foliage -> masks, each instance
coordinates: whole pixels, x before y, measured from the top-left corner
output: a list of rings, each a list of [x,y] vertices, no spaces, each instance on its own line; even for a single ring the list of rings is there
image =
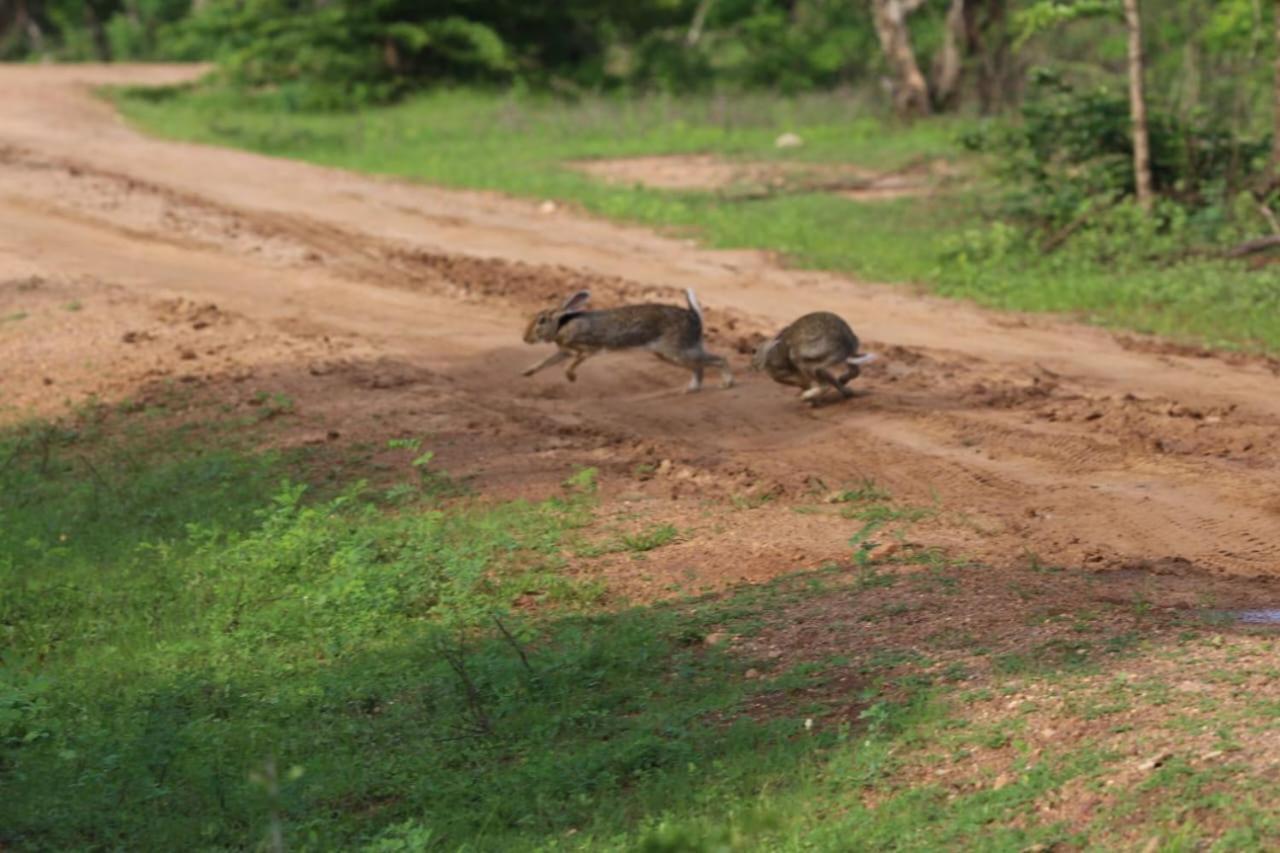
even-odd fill
[[[253,0],[247,3],[214,2],[187,23],[185,36],[199,44],[218,45],[215,55],[227,80],[251,90],[266,87],[279,92],[283,101],[298,107],[331,108],[353,103],[391,99],[416,83],[446,77],[477,80],[505,79],[513,68],[504,40],[487,24],[452,15],[416,21],[399,0],[367,2],[344,0],[313,9],[307,0]]]
[[[964,141],[968,148],[990,154],[997,174],[1007,188],[1006,212],[1014,220],[1058,228],[1106,203],[1134,194],[1134,183],[1128,97],[1107,87],[1078,90],[1056,74],[1043,70],[1034,75],[1032,91],[1020,110],[1020,122],[1003,124],[967,136]],[[1179,117],[1156,108],[1149,115],[1153,179],[1156,191],[1193,211],[1220,202],[1224,195],[1237,189],[1265,163],[1270,141],[1239,138],[1221,125]]]
[[[1016,11],[1015,26],[1018,44],[1024,43],[1033,36],[1051,31],[1065,24],[1091,17],[1119,17],[1122,11],[1119,0],[1037,0]]]
[[[191,0],[40,0],[26,0],[20,3],[0,4],[0,60],[16,59],[34,55],[52,56],[66,60],[142,58],[173,59],[194,59],[209,55],[183,38],[182,28],[194,8]]]
[[[706,90],[717,85],[748,88],[765,87],[788,93],[853,83],[867,78],[878,62],[878,45],[864,4],[802,2],[789,4],[724,0],[711,6],[705,34],[694,44],[688,43],[687,17],[676,18],[677,26],[645,32],[632,47],[619,51],[618,82],[670,91]],[[692,17],[692,3],[684,11]]]
[[[286,107],[329,109],[389,100],[415,89],[456,81],[506,83],[514,80],[564,89],[628,86],[674,90],[766,86],[792,91],[846,84],[868,77],[879,58],[868,11],[860,4],[770,0],[721,0],[709,6],[699,35],[690,32],[700,0],[585,0],[535,5],[514,0],[447,0],[427,6],[407,0],[211,0],[197,5],[190,0],[95,0],[87,4],[65,0],[29,0],[30,20],[43,36],[35,43],[28,27],[0,12],[0,56],[50,54],[66,59],[153,58],[217,60],[225,80],[243,89],[277,91]],[[920,13],[926,41],[940,18],[939,8]]]

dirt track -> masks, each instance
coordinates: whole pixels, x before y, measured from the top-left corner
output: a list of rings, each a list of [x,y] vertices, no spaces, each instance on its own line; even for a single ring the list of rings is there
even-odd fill
[[[870,476],[902,499],[941,506],[929,540],[986,558],[1020,559],[1033,552],[1044,562],[1100,569],[1143,566],[1248,576],[1280,575],[1280,379],[1267,361],[1213,357],[1055,320],[1004,315],[825,274],[785,270],[762,255],[705,251],[681,241],[491,195],[439,190],[241,153],[143,138],[88,92],[87,83],[172,81],[192,75],[191,68],[0,67],[0,315],[28,311],[30,320],[0,325],[0,407],[39,412],[80,393],[123,399],[166,375],[234,392],[250,376],[298,394],[305,428],[351,434],[372,418],[401,431],[431,434],[447,467],[503,492],[532,492],[556,481],[574,464],[597,464],[618,517],[697,519],[713,501],[747,493],[783,496],[760,510],[727,514],[692,540],[658,551],[634,584],[717,583],[759,578],[844,555],[855,522],[789,511],[791,506]],[[678,288],[695,287],[712,323],[711,349],[733,352],[744,381],[734,390],[683,396],[681,372],[636,355],[591,360],[573,386],[553,370],[525,380],[518,371],[543,354],[519,342],[526,315],[555,296],[589,285],[599,305],[645,296],[678,302]],[[808,410],[789,391],[746,373],[744,351],[753,336],[818,307],[842,313],[884,359],[859,381],[868,393],[846,404]],[[195,319],[200,304],[217,303],[216,324]],[[81,299],[86,309],[60,316],[51,305]]]

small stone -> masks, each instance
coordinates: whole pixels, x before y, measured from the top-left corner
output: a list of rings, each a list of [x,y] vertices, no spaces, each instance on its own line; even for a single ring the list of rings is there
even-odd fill
[[[1164,764],[1168,759],[1172,757],[1172,753],[1166,751],[1153,756],[1143,761],[1138,765],[1138,769],[1143,772],[1149,772],[1158,768]]]
[[[775,147],[780,149],[801,147],[803,144],[803,139],[798,135],[790,131],[779,136],[775,141]]]
[[[538,207],[539,212],[545,215],[555,213],[558,208],[555,202],[550,200],[544,200]]]

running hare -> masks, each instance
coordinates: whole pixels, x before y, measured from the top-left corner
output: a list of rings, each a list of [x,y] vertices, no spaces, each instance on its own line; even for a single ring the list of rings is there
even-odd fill
[[[545,342],[555,343],[557,350],[545,359],[525,370],[522,375],[530,376],[542,369],[572,358],[565,376],[570,382],[576,379],[575,371],[585,359],[602,351],[640,348],[649,350],[662,360],[688,368],[694,373],[686,390],[692,392],[700,389],[705,366],[714,366],[720,371],[723,388],[731,387],[735,381],[725,358],[706,352],[703,347],[703,322],[701,308],[692,290],[686,290],[688,309],[662,304],[641,304],[603,310],[588,311],[584,308],[590,297],[589,291],[583,290],[568,297],[560,307],[541,311],[532,319],[524,335],[524,342],[531,344]]]
[[[835,389],[846,399],[854,394],[847,386],[848,382],[860,374],[860,365],[873,361],[876,356],[871,353],[859,355],[859,340],[847,323],[837,315],[827,312],[815,312],[800,317],[776,335],[762,343],[753,355],[752,368],[767,372],[776,382],[803,387],[801,398],[814,404],[828,386]]]

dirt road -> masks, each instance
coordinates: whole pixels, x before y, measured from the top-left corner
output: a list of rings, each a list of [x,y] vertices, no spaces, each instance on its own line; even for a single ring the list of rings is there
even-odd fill
[[[830,275],[786,270],[761,255],[701,250],[681,241],[519,201],[366,177],[244,153],[148,139],[127,127],[88,87],[107,82],[162,83],[192,76],[189,67],[0,67],[0,315],[27,319],[0,324],[0,401],[6,419],[88,393],[118,400],[168,376],[234,395],[264,384],[296,393],[304,430],[352,435],[372,426],[429,436],[448,468],[502,492],[537,492],[576,464],[596,464],[620,525],[640,516],[691,524],[731,497],[762,508],[730,513],[632,572],[635,584],[702,584],[758,578],[847,554],[853,521],[791,510],[868,477],[905,500],[939,507],[929,540],[989,559],[1026,559],[1097,569],[1139,566],[1251,576],[1280,574],[1280,378],[1266,361],[1204,356],[1076,324],[1001,314]],[[544,354],[519,342],[529,312],[580,285],[591,287],[600,306],[643,296],[679,302],[679,288],[695,287],[709,316],[712,348],[730,352],[743,380],[738,388],[685,396],[681,372],[641,356],[613,355],[590,361],[572,386],[553,370],[525,380],[518,371]],[[884,359],[859,381],[868,394],[848,403],[809,411],[785,389],[746,373],[745,349],[756,335],[819,307],[843,314]],[[70,299],[85,307],[58,313]]]

